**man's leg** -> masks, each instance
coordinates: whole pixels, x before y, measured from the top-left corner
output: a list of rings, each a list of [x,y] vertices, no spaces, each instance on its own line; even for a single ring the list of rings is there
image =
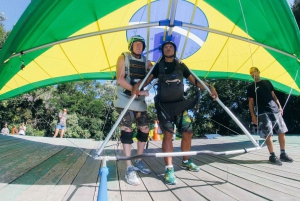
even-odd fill
[[[282,134],[278,134],[278,138],[280,146],[281,151],[282,150],[285,150],[285,135],[283,132]]]
[[[122,130],[122,126],[121,128],[121,137],[120,137],[123,148],[124,157],[125,156],[131,156],[132,145],[133,141],[132,140],[133,134],[131,129],[129,128],[127,128],[125,132],[125,130]],[[132,164],[131,160],[126,160],[126,165],[127,167],[125,175],[125,178],[127,182],[128,183],[135,186],[140,184],[140,182],[136,175],[135,168]]]
[[[138,141],[137,142],[137,155],[143,154],[146,142],[148,141],[150,128],[149,127],[149,120],[148,116],[146,112],[137,112],[139,113],[135,113],[137,128],[138,126],[138,132],[136,137]],[[139,158],[134,161],[134,163],[136,171],[139,171],[144,174],[150,174],[151,172],[146,166],[142,160],[140,159],[142,158]]]
[[[133,141],[132,140],[132,130],[129,128],[125,128],[125,130],[122,126],[121,129],[121,141],[123,149],[124,156],[131,156],[132,145],[131,145]],[[126,165],[127,167],[132,166],[132,164],[131,160],[126,160]]]
[[[166,131],[164,131],[164,136],[162,146],[162,151],[165,152],[173,152],[173,145],[172,141],[173,133]],[[168,166],[172,165],[172,157],[166,157],[164,158],[166,166]]]
[[[293,159],[287,155],[287,153],[285,151],[285,134],[283,133],[279,134],[278,133],[278,138],[280,145],[281,154],[280,155],[280,160],[286,162],[293,162]]]
[[[181,146],[181,150],[184,151],[190,151],[191,147],[191,140],[193,135],[193,131],[186,131],[188,132],[184,132],[182,135]],[[183,156],[183,160],[185,161],[189,159],[189,156]]]
[[[148,140],[149,134],[149,126],[141,126],[136,137],[138,141],[137,144],[137,155],[143,154],[146,142]],[[142,158],[135,159],[134,164],[137,172],[138,171],[139,171],[144,174],[150,174],[151,172],[146,166],[142,160],[140,159]]]
[[[166,157],[164,158],[166,166],[165,169],[165,183],[167,184],[174,185],[177,183],[175,174],[174,173],[174,168],[172,164],[172,157]],[[173,136],[173,133],[167,131],[163,131],[164,135],[162,146],[162,151],[165,152],[173,152],[173,144],[172,140]],[[171,129],[170,130],[171,132]]]
[[[266,143],[270,154],[269,158],[269,162],[276,165],[282,165],[282,163],[277,157],[274,152],[273,141],[272,142],[272,137],[270,134],[266,139]]]
[[[273,121],[271,121],[275,118],[272,115],[264,113],[265,114],[261,114],[258,116],[258,120],[259,124],[258,129],[260,136],[261,137],[266,139],[265,141],[270,154],[269,158],[269,162],[276,165],[282,165],[282,163],[277,157],[274,152],[273,142],[272,138],[273,132]]]
[[[190,131],[183,132],[182,136],[181,145],[181,150],[184,151],[190,151],[191,147],[191,142],[193,134],[193,132],[192,130],[188,130]],[[196,172],[200,170],[199,166],[195,165],[191,159],[188,159],[191,157],[187,156],[183,156],[183,160],[182,163],[181,168],[192,171]]]
[[[137,144],[137,155],[143,154],[146,142],[147,142],[149,134],[149,126],[140,126],[139,129],[137,136],[138,141]],[[141,158],[137,159],[137,160],[141,160],[139,159]]]
[[[181,149],[183,151],[190,151],[191,147],[191,143],[193,134],[193,129],[192,127],[191,120],[187,112],[188,111],[184,111],[183,115],[181,119],[179,119],[179,123],[181,121],[182,128],[179,130],[182,132]],[[195,165],[189,157],[190,156],[183,156],[183,160],[182,163],[181,168],[196,172],[200,170],[199,166]]]
[[[266,144],[269,151],[269,153],[274,153],[274,151],[272,137],[270,134],[266,139]]]

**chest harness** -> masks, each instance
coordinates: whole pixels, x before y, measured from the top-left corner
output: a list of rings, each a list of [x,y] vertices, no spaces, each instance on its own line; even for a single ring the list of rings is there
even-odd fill
[[[145,78],[146,74],[146,70],[148,66],[148,64],[145,57],[141,55],[141,57],[142,58],[138,59],[134,57],[128,52],[124,52],[123,54],[125,57],[125,80],[133,86],[141,80]],[[124,89],[123,93],[124,93],[129,96],[131,96],[131,91]]]

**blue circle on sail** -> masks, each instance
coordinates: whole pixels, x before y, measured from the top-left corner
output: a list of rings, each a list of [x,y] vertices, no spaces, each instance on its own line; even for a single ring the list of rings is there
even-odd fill
[[[167,38],[170,39],[177,45],[177,58],[181,59],[185,59],[189,57],[198,51],[202,46],[206,40],[209,32],[196,29],[192,29],[188,30],[188,28],[174,25],[171,36]],[[177,6],[175,20],[180,21],[184,23],[190,23],[204,27],[208,27],[208,21],[205,15],[201,9],[197,7],[195,12],[193,21],[191,22],[192,17],[194,9],[194,4],[182,0],[178,0]],[[168,34],[168,28],[166,31],[165,26],[157,26],[155,27],[151,27],[149,32],[150,36],[149,38],[148,57],[149,60],[156,61],[160,58],[161,54],[160,47],[163,44],[166,34]],[[156,22],[167,19],[169,18],[166,15],[166,11],[169,5],[169,1],[162,0],[160,1],[155,1],[151,3],[151,7],[150,22]],[[140,24],[148,22],[148,5],[145,5],[135,12],[129,22],[129,25]],[[138,29],[128,30],[127,33],[127,42],[133,35],[142,35],[147,41],[147,28],[136,28]]]

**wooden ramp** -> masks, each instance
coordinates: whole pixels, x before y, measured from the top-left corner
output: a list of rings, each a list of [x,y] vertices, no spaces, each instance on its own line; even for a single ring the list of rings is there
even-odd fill
[[[150,175],[137,174],[141,180],[141,185],[137,186],[128,185],[123,178],[126,167],[124,161],[109,161],[107,164],[109,168],[108,183],[108,192],[109,200],[125,201],[138,200],[146,201],[150,200],[165,201],[181,200],[185,201],[198,200],[300,200],[300,158],[299,154],[300,146],[300,136],[287,136],[287,153],[294,159],[294,163],[285,163],[281,166],[277,166],[267,163],[268,155],[267,148],[245,154],[222,156],[201,155],[192,157],[194,163],[200,166],[201,170],[197,172],[189,172],[180,168],[181,162],[181,157],[174,157],[173,161],[178,182],[178,185],[165,185],[163,181],[164,169],[164,163],[163,158],[145,158],[144,161],[152,172]],[[69,200],[88,201],[97,200],[99,181],[98,173],[101,166],[101,161],[91,158],[102,142],[80,139],[65,139],[40,137],[0,135],[0,201],[12,201],[17,200],[24,201],[43,200],[52,201]],[[221,137],[217,139],[193,139],[192,150],[226,151],[253,147],[252,143],[244,136],[237,136],[233,137]],[[105,147],[105,155],[122,155],[121,146],[117,146],[117,142],[113,141]],[[150,141],[147,153],[161,152],[161,141]],[[180,151],[180,141],[173,141],[175,151]],[[279,145],[276,137],[274,137],[276,154],[279,155]]]

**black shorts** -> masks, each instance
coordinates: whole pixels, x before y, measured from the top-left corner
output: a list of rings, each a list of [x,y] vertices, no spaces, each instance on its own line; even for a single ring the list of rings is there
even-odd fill
[[[148,114],[145,112],[140,112],[128,110],[127,111],[120,122],[119,126],[124,126],[130,128],[132,128],[132,125],[135,121],[137,124],[137,126],[148,126],[150,125],[149,120]],[[120,114],[125,109],[121,108],[116,108],[117,113]]]

